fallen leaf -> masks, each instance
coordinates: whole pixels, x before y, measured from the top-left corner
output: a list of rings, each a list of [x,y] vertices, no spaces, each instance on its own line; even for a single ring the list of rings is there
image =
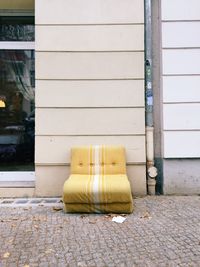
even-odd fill
[[[53,207],[54,212],[55,211],[60,211],[64,209],[60,207],[59,207]]]
[[[97,222],[95,221],[89,221],[89,224],[95,224]]]
[[[150,212],[146,212],[139,218],[143,218],[150,219],[152,218],[149,213]]]
[[[1,220],[1,222],[9,222],[13,221],[9,219],[7,220]]]
[[[8,258],[10,255],[9,251],[8,253],[7,251],[5,254],[4,252],[3,258]]]
[[[30,210],[32,208],[30,207],[24,207],[23,210]]]
[[[53,249],[47,249],[45,252],[45,254],[49,254],[55,252]]]
[[[117,215],[115,214],[108,214],[104,216],[106,218],[111,219]]]

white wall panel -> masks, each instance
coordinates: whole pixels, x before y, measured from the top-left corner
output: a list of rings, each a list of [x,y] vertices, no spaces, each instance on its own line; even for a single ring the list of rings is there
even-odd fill
[[[116,52],[110,53],[69,53],[59,52],[55,53],[47,52],[37,52],[36,65],[36,78],[39,79],[112,79],[119,78],[117,79],[134,78],[144,78],[144,53],[140,52],[124,52],[120,53]]]
[[[180,50],[163,50],[163,74],[168,75],[173,74],[200,74],[200,49],[182,49]]]
[[[163,0],[161,1],[162,5],[162,20],[200,20],[200,11],[199,13],[200,7],[200,1],[198,0]]]
[[[162,45],[164,48],[168,48],[173,47],[171,48],[178,47],[200,47],[200,21],[198,22],[170,22],[162,23]]]
[[[110,25],[76,26],[58,26],[52,25],[50,26],[36,26],[36,50],[45,51],[123,51],[144,50],[144,25]]]
[[[196,104],[194,103],[192,104],[164,104],[164,110],[163,114],[164,124],[164,129],[167,130],[192,130],[196,129],[200,130],[200,121],[199,117],[200,111],[200,104]]]
[[[78,136],[74,137],[70,136],[36,136],[36,145],[38,148],[36,152],[36,160],[35,158],[36,163],[45,164],[70,164],[70,155],[71,147],[76,146],[84,146],[101,144],[108,145],[121,145],[125,146],[126,150],[126,157],[127,163],[143,163],[146,161],[145,152],[145,136],[102,136],[104,137],[98,136]],[[48,153],[44,153],[44,151],[48,151]]]
[[[142,0],[77,0],[35,0],[36,10],[36,24],[97,24],[101,23],[105,24],[112,23],[144,23],[144,5]]]
[[[36,135],[101,135],[140,134],[144,134],[145,130],[144,123],[144,108],[120,108],[108,109],[104,108],[100,109],[53,109],[44,108],[46,109],[37,109],[36,116]]]
[[[171,132],[165,132],[164,135],[164,157],[167,158],[185,158],[200,157],[200,151],[199,147],[200,141],[200,135],[199,131],[175,131]]]
[[[37,90],[36,91],[36,106],[39,107],[131,107],[144,106],[144,81],[142,80],[99,80],[81,81],[51,80],[37,80],[36,83]]]
[[[163,77],[163,101],[166,102],[180,102],[178,103],[185,102],[200,102],[200,91],[199,87],[200,83],[200,76],[167,76]]]

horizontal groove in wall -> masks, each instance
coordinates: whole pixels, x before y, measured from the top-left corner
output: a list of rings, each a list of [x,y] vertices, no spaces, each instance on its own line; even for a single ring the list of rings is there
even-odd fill
[[[65,26],[63,27],[68,26],[79,26],[77,27],[82,26],[127,26],[131,25],[129,26],[133,25],[131,26],[137,25],[135,26],[140,25],[142,25],[143,27],[144,23],[140,22],[142,23],[99,23],[95,24],[89,23],[91,24],[87,23],[89,24],[85,23],[84,25],[84,23],[82,24],[78,23],[80,24],[76,23],[78,24],[37,24],[36,22],[35,26]]]
[[[63,51],[64,50],[60,51],[53,51],[49,50],[51,51],[46,50],[42,51],[44,50],[35,50],[35,52],[40,53],[89,53],[87,54],[96,53],[124,53],[131,52],[133,53],[144,52],[144,50],[129,50],[125,49],[127,50],[111,50],[105,51],[107,50],[93,51],[94,50],[90,51]]]
[[[38,136],[43,136],[46,137],[44,136],[48,137],[55,136],[62,137],[60,136],[73,137],[85,137],[89,136],[87,137],[96,136],[94,137],[102,136],[100,137],[107,136],[145,136],[145,135],[143,132],[142,134],[138,133],[133,133],[135,134],[113,134],[115,135],[111,134],[100,134],[102,135],[96,134],[90,134],[92,135],[86,134],[80,134],[82,135],[74,134],[75,135],[71,134],[35,134],[36,138]]]
[[[35,50],[35,52],[40,53],[40,52],[45,53],[45,52],[48,53],[123,53],[130,52],[135,53],[140,52],[144,52],[144,50],[133,50],[125,49],[123,50],[90,50],[92,51],[79,50],[73,51],[75,50],[62,50],[58,51],[52,50]]]
[[[187,74],[163,74],[161,75],[165,77],[169,77],[172,76],[170,77],[180,76],[178,77],[184,76],[182,77],[187,76],[200,76],[200,72],[199,74],[189,74],[185,73]]]
[[[91,107],[87,106],[81,107],[82,106],[68,107],[64,107],[66,106],[60,107],[53,107],[49,106],[51,107],[44,106],[46,107],[41,107],[36,105],[36,108],[41,109],[95,109],[93,110],[100,109],[105,109],[103,108],[110,109],[127,109],[125,108],[131,109],[129,108],[134,109],[142,109],[146,106],[142,105],[144,106],[111,106],[113,107],[107,106],[109,107],[105,106],[99,106]]]
[[[44,166],[53,167],[59,166],[57,167],[62,166],[66,166],[70,167],[70,164],[68,163],[64,164],[66,163],[35,163],[35,166],[41,166],[39,167],[43,166],[46,167]],[[129,162],[125,164],[128,166],[144,166],[142,165],[146,166],[146,162]]]
[[[193,50],[200,49],[200,47],[196,46],[192,47],[162,47],[163,50]]]
[[[160,22],[169,22],[170,24],[170,22],[174,23],[175,22],[179,23],[180,21],[180,23],[183,22],[192,22],[190,23],[195,22],[200,22],[200,20],[163,20]]]
[[[34,107],[41,109],[49,109],[53,108],[54,109],[101,109],[105,108],[110,109],[116,109],[133,108],[133,109],[140,108],[138,109],[146,107],[144,105],[142,106],[114,106],[110,107],[112,106],[97,106],[93,107],[85,106],[79,106],[67,107],[63,106],[57,107],[48,106],[42,107],[44,106],[37,106],[37,105]],[[190,103],[195,103],[193,102],[187,102]],[[200,103],[200,102],[194,102],[196,103]]]
[[[200,132],[200,129],[183,129],[185,128],[181,129],[164,129],[163,127],[163,131],[166,132]]]
[[[55,79],[40,78],[36,78],[36,82],[38,79],[38,81],[42,80],[40,81],[116,81],[131,80],[129,81],[134,80],[140,80],[144,81],[144,78],[106,78],[108,79],[104,78],[100,78],[88,79],[89,78],[81,79],[69,79],[71,78],[67,79],[65,78],[59,79],[57,79],[53,78]],[[165,75],[168,76],[170,75]]]
[[[45,108],[47,107],[37,108],[40,109],[64,109],[64,110],[68,109],[72,110],[70,109],[94,109],[92,110],[101,109],[138,109],[136,108],[142,109],[145,107],[143,106],[138,106],[140,107],[134,106],[136,107],[55,107]]]
[[[170,101],[163,101],[163,104],[170,104],[168,105],[173,104],[179,104],[177,105],[186,104],[200,104],[200,101],[183,101],[179,102],[175,101],[168,102]]]

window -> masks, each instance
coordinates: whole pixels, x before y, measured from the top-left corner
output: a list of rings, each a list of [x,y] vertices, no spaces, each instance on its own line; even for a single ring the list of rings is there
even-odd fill
[[[35,124],[34,110],[35,104],[35,54],[33,49],[34,33],[34,21],[33,17],[19,17],[12,16],[8,17],[0,17],[0,171],[34,171],[34,146]]]

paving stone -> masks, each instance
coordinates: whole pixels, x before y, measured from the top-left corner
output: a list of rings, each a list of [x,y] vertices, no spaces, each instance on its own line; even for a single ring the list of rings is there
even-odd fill
[[[37,199],[29,200],[28,205],[24,202],[28,199],[23,199],[15,200],[15,206],[11,205],[12,200],[6,199],[4,204],[0,205],[0,267],[25,267],[23,265],[47,267],[67,267],[87,266],[96,267],[114,266],[129,267],[172,267],[183,266],[200,267],[200,196],[149,196],[135,199],[135,210],[133,214],[127,215],[124,223],[120,224],[111,221],[112,218],[104,215],[88,214],[67,214],[54,208],[61,205],[58,199],[50,200],[46,199],[46,204],[40,205]]]

